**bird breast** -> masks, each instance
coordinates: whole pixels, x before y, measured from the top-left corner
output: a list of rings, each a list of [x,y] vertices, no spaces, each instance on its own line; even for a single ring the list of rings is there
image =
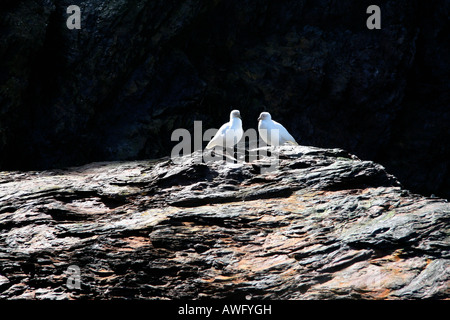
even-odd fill
[[[268,131],[268,127],[264,120],[260,120],[258,126],[258,128],[259,134],[262,139],[262,140],[268,144],[270,144],[269,137],[270,133]]]

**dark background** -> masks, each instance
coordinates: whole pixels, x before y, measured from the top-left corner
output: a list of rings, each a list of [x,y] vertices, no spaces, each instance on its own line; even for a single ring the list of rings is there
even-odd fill
[[[170,135],[175,128],[193,129],[193,120],[203,120],[203,129],[218,127],[227,120],[231,109],[240,109],[245,129],[257,127],[257,117],[261,111],[270,111],[275,120],[283,123],[301,144],[323,147],[341,147],[360,157],[381,163],[413,192],[450,198],[449,145],[450,1],[397,0],[393,1],[307,0],[284,1],[254,0],[193,0],[189,1],[111,0],[62,1],[52,0],[2,0],[0,7],[0,170],[16,170],[45,169],[83,164],[93,161],[143,159],[167,156],[175,143],[170,141]],[[82,11],[82,30],[66,29],[66,7],[77,3]],[[381,7],[381,30],[366,29],[367,8],[371,3]]]

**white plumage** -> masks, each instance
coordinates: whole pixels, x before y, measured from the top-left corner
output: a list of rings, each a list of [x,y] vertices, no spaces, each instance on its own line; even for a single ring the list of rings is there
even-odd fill
[[[210,149],[216,146],[220,146],[228,148],[232,147],[240,141],[243,135],[242,122],[240,117],[240,113],[237,109],[230,112],[230,121],[222,125],[215,135],[211,140],[205,148]]]
[[[258,130],[259,134],[263,140],[265,142],[269,145],[276,146],[283,145],[281,144],[287,143],[295,145],[299,145],[292,136],[287,130],[284,126],[277,122],[272,120],[270,113],[266,112],[262,112],[259,117]]]

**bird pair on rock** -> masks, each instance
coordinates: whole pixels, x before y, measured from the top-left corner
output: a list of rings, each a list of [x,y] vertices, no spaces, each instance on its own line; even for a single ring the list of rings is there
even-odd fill
[[[263,141],[269,145],[278,146],[287,143],[298,145],[296,141],[283,125],[277,122],[272,120],[271,115],[267,112],[262,112],[258,119],[258,131]],[[239,110],[233,110],[230,114],[230,121],[222,125],[218,131],[205,148],[210,149],[216,146],[228,147],[232,147],[240,141],[243,135],[242,122]]]

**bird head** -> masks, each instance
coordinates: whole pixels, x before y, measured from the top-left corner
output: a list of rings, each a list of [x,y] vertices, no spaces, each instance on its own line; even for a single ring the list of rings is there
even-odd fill
[[[234,118],[241,118],[240,113],[240,111],[238,110],[233,110],[232,112],[231,110],[230,116],[230,120]]]
[[[271,120],[271,116],[270,113],[266,112],[262,112],[257,120],[259,121],[260,120]]]

